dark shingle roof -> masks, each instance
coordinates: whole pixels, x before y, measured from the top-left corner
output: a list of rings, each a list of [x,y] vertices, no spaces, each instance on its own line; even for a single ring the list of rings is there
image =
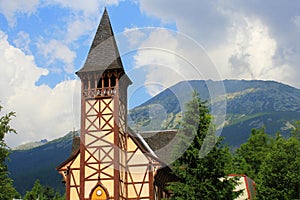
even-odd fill
[[[75,74],[77,74],[94,71],[100,71],[102,72],[106,70],[120,70],[124,71],[123,66],[121,61],[116,43],[113,32],[108,14],[106,9],[105,9],[99,25],[92,44],[85,63],[83,67]]]
[[[141,132],[139,133],[147,143],[153,151],[156,151],[161,149],[165,147],[173,140],[176,135],[178,131],[176,130],[159,130],[157,131],[149,131]]]
[[[162,130],[158,131],[150,131],[138,133],[143,137],[144,140],[159,159],[161,161],[165,163],[166,164],[171,163],[173,160],[174,145],[178,144],[179,137],[176,137],[176,136],[178,132],[177,130]]]

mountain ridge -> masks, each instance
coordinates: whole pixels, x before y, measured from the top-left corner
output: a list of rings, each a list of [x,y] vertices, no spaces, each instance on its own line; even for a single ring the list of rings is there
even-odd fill
[[[129,111],[129,122],[133,125],[138,126],[134,130],[146,131],[150,128],[155,127],[158,129],[165,129],[177,127],[175,118],[179,118],[181,112],[178,99],[185,101],[184,97],[191,96],[191,90],[187,90],[188,87],[196,90],[199,94],[202,100],[208,101],[210,109],[213,105],[215,110],[223,110],[222,105],[218,105],[217,99],[211,99],[210,92],[208,87],[214,88],[213,86],[217,84],[224,84],[224,94],[226,98],[226,110],[225,125],[221,135],[228,138],[224,138],[230,145],[237,146],[244,142],[246,138],[239,142],[231,142],[229,136],[229,131],[239,132],[237,128],[248,120],[250,126],[247,125],[247,132],[243,128],[244,135],[249,135],[252,128],[258,128],[258,124],[266,126],[268,132],[272,133],[282,129],[283,135],[287,135],[289,131],[281,128],[288,122],[292,125],[294,120],[300,120],[300,93],[300,89],[277,82],[273,81],[253,80],[226,80],[222,81],[202,80],[192,80],[178,83],[163,91],[159,94],[137,107]],[[164,109],[161,113],[167,116],[164,122],[154,122],[153,117],[150,112],[154,105],[160,105],[159,107]],[[174,123],[168,123],[170,126],[160,126],[166,121],[170,122],[174,121]],[[292,115],[293,119],[289,119],[288,115]],[[273,117],[277,123],[272,122]],[[250,125],[255,123],[255,127]],[[276,116],[280,114],[283,117]]]
[[[227,109],[225,121],[221,136],[225,137],[224,142],[235,148],[247,140],[252,128],[260,128],[265,125],[267,134],[274,135],[280,130],[283,136],[288,136],[293,127],[293,122],[300,119],[300,89],[299,89],[273,81],[248,80],[224,80],[224,89],[226,92]],[[55,171],[56,166],[69,157],[72,149],[72,139],[75,133],[72,131],[57,139],[48,142],[40,146],[23,150],[13,150],[9,157],[11,161],[7,163],[11,178],[14,180],[14,184],[17,190],[22,194],[31,189],[36,179],[39,179],[43,185],[48,185],[63,193],[64,191],[64,186],[61,182],[62,177]],[[199,93],[202,100],[206,100],[210,97],[207,84],[219,84],[215,81],[209,80],[194,80],[187,82],[180,82],[160,93],[137,107],[130,110],[128,116],[131,128],[136,131],[144,131],[143,127],[150,130],[161,129],[170,129],[175,127],[180,119],[180,110],[183,105],[179,104],[180,97],[186,101],[185,97],[190,95],[185,88],[190,87]],[[219,103],[216,100],[211,102]],[[176,91],[178,96],[174,95]],[[138,125],[142,127],[133,127]],[[164,109],[162,113],[160,109]]]

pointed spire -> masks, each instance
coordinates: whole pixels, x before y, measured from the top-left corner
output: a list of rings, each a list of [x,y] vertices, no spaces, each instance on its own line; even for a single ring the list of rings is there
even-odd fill
[[[110,21],[106,8],[105,9],[102,16],[101,20],[96,33],[91,47],[90,50],[91,51],[98,45],[102,42],[109,38],[114,36],[111,25]]]
[[[88,56],[84,65],[76,74],[84,72],[99,71],[104,71],[110,69],[118,69],[124,71],[114,36],[110,21],[106,8],[105,8],[99,25],[93,41],[89,52]]]

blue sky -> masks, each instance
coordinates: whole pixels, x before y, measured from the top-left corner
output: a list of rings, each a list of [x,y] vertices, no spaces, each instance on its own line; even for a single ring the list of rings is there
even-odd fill
[[[43,139],[53,139],[63,135],[70,130],[79,128],[79,84],[75,72],[82,67],[84,62],[104,8],[107,8],[120,50],[125,69],[134,83],[129,89],[129,106],[133,107],[142,103],[162,90],[182,80],[197,79],[258,79],[279,81],[300,88],[299,76],[300,48],[300,1],[267,0],[263,1],[257,0],[216,0],[212,1],[198,0],[150,0],[100,0],[81,1],[77,0],[0,0],[0,101],[4,108],[3,112],[16,111],[18,117],[13,120],[13,126],[18,130],[18,135],[9,135],[6,139],[11,147],[27,142]]]

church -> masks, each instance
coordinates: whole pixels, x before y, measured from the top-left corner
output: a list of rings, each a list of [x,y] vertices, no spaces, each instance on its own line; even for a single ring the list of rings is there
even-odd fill
[[[154,148],[159,148],[155,139],[146,141],[140,134],[136,133],[129,128],[127,124],[127,88],[132,83],[125,71],[119,53],[108,14],[106,9],[105,9],[91,46],[86,60],[82,68],[76,73],[81,81],[81,118],[80,137],[74,137],[73,144],[72,155],[57,167],[58,172],[62,175],[66,188],[66,200],[134,200],[138,199],[157,200],[168,197],[170,195],[165,188],[167,182],[175,179],[170,173],[170,168],[163,165],[159,158],[154,152]],[[163,137],[172,137],[177,131],[166,131],[156,135],[161,136],[160,141],[167,141]]]

